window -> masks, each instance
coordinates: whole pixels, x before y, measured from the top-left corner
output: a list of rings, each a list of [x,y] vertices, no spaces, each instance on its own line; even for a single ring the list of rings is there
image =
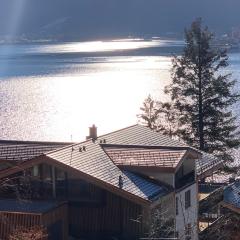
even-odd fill
[[[179,206],[179,200],[177,196],[176,198],[176,215],[180,214],[179,213],[178,206],[179,208],[178,204]]]
[[[189,190],[185,192],[185,209],[189,208],[191,205],[191,194],[190,190]]]
[[[68,198],[70,202],[70,204],[75,205],[83,206],[94,205],[102,205],[104,202],[105,191],[83,180],[77,179],[68,179]]]
[[[32,176],[35,177],[39,177],[40,176],[39,171],[39,167],[40,166],[37,165],[33,166],[32,171]]]
[[[79,179],[70,179],[68,180],[68,184],[69,198],[72,200],[76,200],[80,201],[87,200],[91,198],[91,185],[84,181]]]
[[[66,198],[67,194],[67,176],[66,172],[63,171],[59,169],[55,168],[56,187],[56,194],[57,198],[62,198],[62,199]]]
[[[42,197],[47,199],[52,197],[53,193],[52,178],[52,168],[51,166],[46,164],[42,164],[41,168],[42,174]]]

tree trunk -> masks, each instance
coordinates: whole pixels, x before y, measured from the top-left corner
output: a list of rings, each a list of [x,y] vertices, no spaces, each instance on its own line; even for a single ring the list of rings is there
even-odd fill
[[[200,36],[199,46],[198,67],[198,71],[199,89],[199,123],[199,148],[200,150],[204,150],[204,135],[203,128],[204,130],[203,117],[203,104],[202,87],[202,69],[201,52],[201,38]]]

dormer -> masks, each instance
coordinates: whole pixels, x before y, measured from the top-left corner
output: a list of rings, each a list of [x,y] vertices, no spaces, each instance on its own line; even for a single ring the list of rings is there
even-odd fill
[[[133,146],[111,145],[102,145],[105,151],[109,157],[119,168],[133,172],[154,180],[164,183],[172,187],[177,189],[181,188],[190,183],[196,181],[196,160],[200,156],[198,152],[190,148],[182,147],[177,148],[175,147],[165,147],[157,146],[159,147],[143,146]]]

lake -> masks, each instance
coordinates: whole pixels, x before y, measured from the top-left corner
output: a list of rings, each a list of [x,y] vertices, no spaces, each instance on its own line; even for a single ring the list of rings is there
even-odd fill
[[[183,46],[183,42],[157,39],[144,40],[140,39],[119,39],[121,40],[65,43],[39,43],[0,45],[0,107],[1,139],[35,140],[52,141],[82,141],[88,133],[88,127],[93,124],[97,125],[99,134],[105,133],[137,123],[137,115],[144,99],[150,94],[155,97],[162,100],[166,98],[163,92],[164,86],[170,83],[171,56],[180,52]],[[233,72],[233,77],[240,80],[240,53],[233,51],[230,55],[230,65],[226,71]]]

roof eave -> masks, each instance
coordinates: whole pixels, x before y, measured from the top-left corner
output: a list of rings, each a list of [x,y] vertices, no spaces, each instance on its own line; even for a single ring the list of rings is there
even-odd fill
[[[38,164],[43,163],[47,163],[51,165],[53,165],[62,169],[65,171],[72,171],[72,172],[77,174],[85,180],[102,188],[106,190],[116,194],[136,203],[140,205],[147,206],[151,205],[151,200],[148,200],[137,196],[124,190],[110,184],[106,182],[100,180],[83,172],[82,172],[56,160],[44,154],[43,155],[33,158],[33,159],[22,162],[22,163],[7,169],[0,171],[0,179],[5,178],[9,176],[18,172],[23,171],[28,168],[30,168]]]

